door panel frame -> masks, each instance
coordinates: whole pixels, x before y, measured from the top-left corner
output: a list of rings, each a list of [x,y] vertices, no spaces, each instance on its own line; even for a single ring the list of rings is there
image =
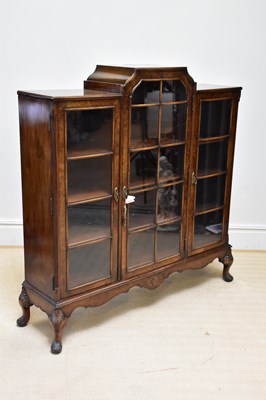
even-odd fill
[[[192,141],[190,161],[191,168],[189,176],[189,189],[188,230],[188,256],[195,255],[212,249],[220,246],[228,242],[228,229],[230,206],[230,202],[232,178],[236,128],[238,105],[240,97],[240,90],[224,90],[219,90],[196,92],[194,99],[193,109],[192,136]],[[230,120],[230,126],[228,142],[227,163],[227,170],[226,177],[223,213],[223,223],[222,239],[197,248],[193,248],[196,199],[196,193],[197,185],[193,184],[192,175],[193,171],[198,177],[199,138],[200,132],[201,107],[203,101],[218,101],[220,100],[231,100],[232,102]]]
[[[187,91],[187,111],[186,132],[184,158],[183,182],[181,228],[180,233],[180,251],[177,255],[137,267],[129,271],[127,267],[128,237],[127,228],[121,223],[121,279],[128,279],[143,273],[162,268],[169,264],[175,263],[185,258],[187,253],[186,248],[187,215],[187,210],[188,176],[187,172],[189,164],[191,137],[192,105],[192,100],[195,89],[194,82],[183,72],[179,74],[167,73],[161,74],[161,72],[154,73],[148,76],[143,73],[133,78],[124,92],[122,110],[121,114],[122,118],[121,137],[122,141],[121,146],[123,150],[120,166],[121,187],[125,186],[129,188],[129,173],[130,169],[129,152],[129,148],[131,125],[131,98],[132,90],[143,80],[151,81],[166,80],[181,80]],[[123,203],[121,200],[121,209],[120,216],[122,222]]]
[[[57,169],[56,180],[56,196],[55,200],[56,208],[56,215],[58,235],[58,289],[62,298],[78,294],[110,284],[117,281],[119,272],[118,237],[119,213],[119,202],[114,200],[113,193],[115,187],[119,188],[119,160],[120,100],[87,100],[79,100],[67,101],[56,104],[54,112],[57,117],[55,123],[56,127],[55,132],[57,145],[55,146],[56,152],[55,156]],[[67,136],[66,115],[67,111],[90,110],[95,109],[113,109],[113,132],[112,181],[112,198],[111,221],[111,248],[110,277],[101,279],[78,286],[74,288],[68,288],[68,266],[67,253],[68,249],[67,236],[68,231],[67,210]]]

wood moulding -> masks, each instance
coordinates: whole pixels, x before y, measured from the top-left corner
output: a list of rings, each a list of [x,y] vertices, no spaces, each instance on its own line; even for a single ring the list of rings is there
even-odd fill
[[[111,284],[107,286],[68,298],[56,301],[45,295],[32,286],[27,282],[23,283],[22,291],[19,300],[21,306],[23,311],[23,316],[17,320],[18,326],[24,326],[28,323],[30,316],[30,306],[33,304],[38,307],[47,314],[53,335],[53,340],[51,346],[51,352],[58,355],[62,349],[62,337],[64,326],[74,310],[79,307],[93,307],[103,305],[114,297],[122,293],[126,293],[132,288],[138,286],[152,290],[158,288],[170,274],[190,269],[198,269],[203,268],[217,258],[224,264],[223,276],[224,280],[228,282],[233,279],[229,273],[229,269],[233,262],[233,258],[231,252],[231,247],[229,244],[215,249],[204,255],[197,255],[179,262],[145,274]]]
[[[222,246],[218,250],[217,247],[214,251],[210,251],[205,255],[200,254],[176,263],[161,268],[126,280],[122,280],[100,288],[58,301],[58,302],[40,292],[27,282],[23,284],[26,290],[31,303],[40,308],[49,315],[51,314],[53,310],[60,308],[68,318],[76,307],[94,307],[102,305],[106,303],[119,294],[128,292],[130,289],[136,286],[142,287],[151,290],[160,286],[169,275],[175,272],[181,272],[190,269],[198,269],[203,268],[217,258],[223,263],[224,261],[228,266],[227,259],[227,255],[228,247]]]

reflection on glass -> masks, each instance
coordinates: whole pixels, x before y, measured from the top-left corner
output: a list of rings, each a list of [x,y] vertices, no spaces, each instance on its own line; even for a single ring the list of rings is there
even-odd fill
[[[171,81],[169,80],[167,81],[163,81],[162,86],[162,102],[167,102],[184,101],[187,99],[187,95],[185,86],[184,86],[180,80],[175,80]]]
[[[110,277],[110,257],[111,253],[110,246],[110,240],[109,239],[99,242],[95,243],[84,246],[72,248],[68,250],[68,287],[72,288],[92,282],[101,279]]]
[[[225,175],[221,175],[215,177],[203,179],[198,180],[197,184],[196,205],[196,212],[201,212],[205,210],[212,209],[218,207],[223,206],[224,202],[225,180]]]
[[[186,131],[186,124],[187,104],[174,104],[170,105],[162,105],[161,126],[161,144],[174,143],[172,142],[182,141],[185,139]]]
[[[159,102],[160,90],[160,81],[141,81],[139,85],[135,88],[132,94],[132,104],[146,104],[157,103]]]
[[[159,180],[161,183],[171,181],[175,179],[182,179],[183,173],[184,151],[184,145],[180,146],[170,147],[160,149],[160,157],[159,164],[160,162]]]
[[[176,255],[180,252],[179,249],[179,237],[180,225],[180,221],[174,223],[158,226],[157,231],[157,248],[156,259],[160,259],[165,258]]]
[[[136,147],[153,146],[158,144],[158,131],[159,111],[159,107],[140,107],[136,108],[132,108],[131,123],[131,147]]]
[[[87,154],[107,152],[112,150],[113,113],[112,109],[99,109],[95,110],[87,110],[67,111],[67,144],[68,156],[78,156]]]
[[[97,239],[103,237],[110,236],[111,232],[111,199],[107,199],[100,201],[82,204],[68,207],[68,241],[69,245],[89,240]]]
[[[156,202],[156,193],[155,189],[150,191],[146,191],[139,193],[134,194],[135,198],[135,202],[129,205],[129,228],[132,229],[151,224],[155,224]]]
[[[171,219],[176,218],[181,218],[182,200],[182,190],[183,184],[174,185],[159,187],[158,192],[158,214],[157,219],[158,223]]]
[[[199,247],[215,242],[222,240],[222,230],[223,210],[219,210],[217,211],[208,213],[200,215],[195,217],[194,240],[193,247],[195,248]]]
[[[212,143],[212,142],[208,143],[200,144],[199,149],[198,172],[198,176],[206,175],[218,172],[225,171],[227,168],[227,160],[228,144],[228,140],[221,141]]]
[[[69,161],[68,164],[68,202],[75,202],[107,195],[112,193],[111,189],[112,175],[112,156],[103,156],[101,157]]]
[[[200,138],[216,137],[230,134],[231,103],[230,98],[229,100],[203,101],[201,104],[201,111],[200,134]]]
[[[154,229],[147,230],[135,233],[129,233],[128,238],[128,270],[132,269],[142,265],[154,262]]]
[[[146,151],[131,152],[130,159],[130,188],[135,187],[143,187],[141,186],[151,185],[156,183],[157,173],[157,162],[158,150],[148,150]]]

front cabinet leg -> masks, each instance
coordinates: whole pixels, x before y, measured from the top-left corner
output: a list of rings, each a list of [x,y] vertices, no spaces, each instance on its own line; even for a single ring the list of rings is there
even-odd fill
[[[30,306],[32,305],[30,301],[26,291],[24,287],[22,285],[22,290],[20,295],[19,298],[19,303],[22,309],[23,315],[18,319],[17,320],[17,325],[20,327],[25,327],[27,324],[30,318]]]
[[[49,316],[49,321],[54,337],[54,339],[51,346],[51,352],[54,354],[58,354],[61,352],[62,348],[62,342],[61,344],[62,339],[62,335],[63,329],[66,324],[67,320],[67,317],[61,309],[55,309]]]
[[[233,276],[229,273],[229,270],[232,264],[233,264],[233,260],[234,260],[232,255],[231,248],[232,247],[229,243],[226,249],[225,254],[223,257],[219,258],[219,261],[224,264],[223,273],[223,278],[226,282],[230,282],[233,280]]]

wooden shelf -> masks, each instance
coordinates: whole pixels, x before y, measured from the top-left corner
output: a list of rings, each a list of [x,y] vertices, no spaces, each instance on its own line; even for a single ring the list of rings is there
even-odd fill
[[[148,223],[150,224],[145,224],[137,226],[131,227],[128,229],[129,234],[130,233],[134,233],[143,231],[155,228],[156,226],[156,224],[154,223]]]
[[[99,233],[98,231],[98,237],[96,232],[95,231],[95,237],[86,237],[86,238],[81,235],[82,234],[76,235],[74,238],[74,235],[69,236],[68,247],[69,249],[73,248],[80,247],[96,243],[107,239],[111,239],[111,236],[109,235],[101,235],[100,231]]]
[[[177,176],[175,179],[176,180],[164,182],[160,182],[158,186],[158,189],[174,185],[179,185],[183,183],[184,181],[180,176],[180,180]]]
[[[181,217],[176,215],[173,217],[166,218],[162,219],[158,217],[160,216],[157,217],[157,222],[158,226],[161,226],[170,224],[174,223],[179,222],[181,221]]]
[[[173,183],[182,181],[182,177],[180,176],[172,176],[174,177],[162,178],[164,179],[160,178],[159,179],[159,185],[166,186],[168,186],[165,184],[173,184]]]
[[[114,153],[113,152],[103,148],[94,148],[94,149],[87,150],[89,149],[83,149],[82,151],[76,150],[68,150],[67,159],[70,160],[75,160],[88,158],[92,158],[106,156],[111,155]]]
[[[176,105],[174,104],[178,105],[187,104],[187,100],[180,100],[178,101],[163,101],[162,100],[161,105]]]
[[[77,190],[70,193],[68,193],[68,200],[67,205],[81,204],[89,202],[98,200],[102,200],[110,198],[112,198],[112,194],[111,194],[106,191],[97,190],[91,191],[87,191],[80,189],[81,190]]]
[[[132,104],[131,107],[134,108],[142,108],[145,107],[143,108],[147,107],[145,108],[150,107],[158,106],[161,104],[158,102],[154,102],[156,103],[146,103]]]
[[[196,207],[195,213],[195,217],[196,216],[212,212],[220,210],[224,208],[224,205],[219,204],[215,203],[210,203],[201,207]]]
[[[146,181],[141,182],[137,178],[131,179],[130,183],[129,188],[131,191],[136,189],[147,188],[147,187],[156,185],[156,177],[149,177],[144,180]]]
[[[187,102],[187,100],[182,100],[178,101],[174,101],[164,102],[165,101],[152,103],[147,103],[131,104],[132,109],[133,108],[150,107],[164,105],[173,105],[186,104]]]
[[[207,137],[206,138],[200,137],[199,140],[199,144],[202,144],[210,142],[222,141],[228,138],[229,138],[230,135],[228,134],[226,135],[219,136]]]
[[[222,235],[220,234],[216,234],[209,232],[206,231],[206,234],[194,234],[193,247],[194,248],[200,248],[216,242],[218,242],[222,240]]]
[[[184,145],[186,143],[183,139],[182,141],[180,140],[172,139],[172,141],[168,141],[170,140],[168,139],[165,141],[161,140],[163,139],[161,137],[160,143],[160,147],[162,148],[166,148],[171,147]]]
[[[148,141],[143,142],[131,140],[130,151],[135,153],[137,152],[150,150],[154,150],[158,149],[158,140],[156,139],[152,140],[151,139],[149,143]],[[133,147],[132,145],[133,143]]]
[[[200,172],[199,170],[198,173],[197,177],[200,181],[200,179],[205,179],[209,178],[226,174],[228,172],[225,170],[219,170],[221,171],[214,169],[208,169],[208,170]]]

